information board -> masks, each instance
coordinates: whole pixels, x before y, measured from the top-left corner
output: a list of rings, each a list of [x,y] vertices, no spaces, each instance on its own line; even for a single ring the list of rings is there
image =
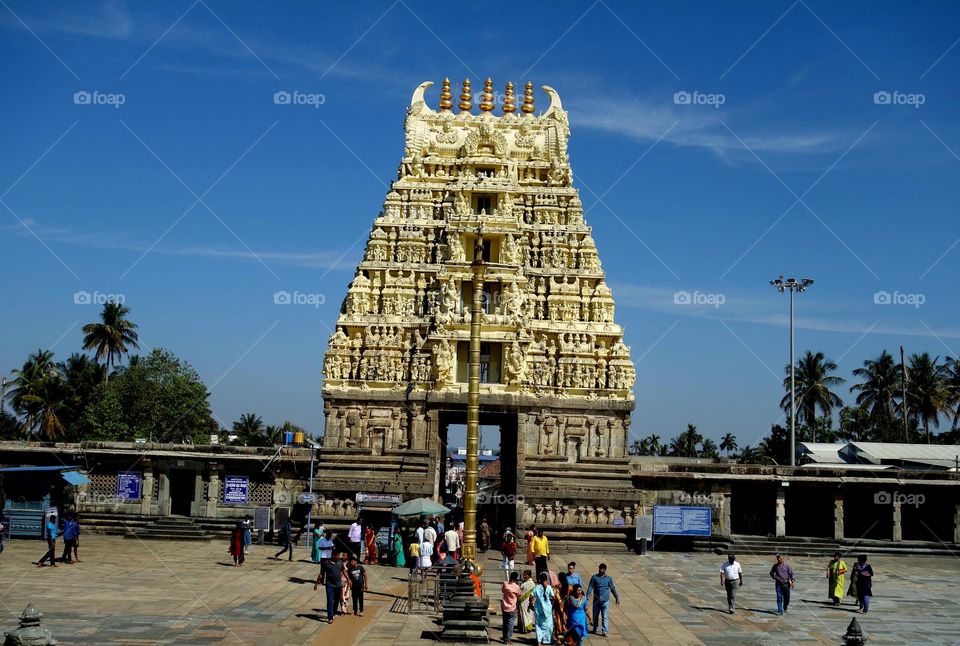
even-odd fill
[[[635,539],[639,541],[640,539],[652,540],[653,536],[653,517],[648,515],[638,515],[636,518],[636,528]]]
[[[141,499],[142,479],[142,474],[138,472],[118,472],[116,483],[116,497],[118,501],[136,501]]]
[[[226,476],[224,479],[224,491],[223,502],[226,504],[247,504],[249,492],[249,478],[245,476]]]
[[[254,509],[254,529],[259,530],[268,531],[269,529],[270,507],[259,506]]]
[[[712,519],[712,507],[693,507],[658,505],[654,507],[653,524],[653,533],[659,535],[704,536],[709,536],[713,533],[711,529]]]

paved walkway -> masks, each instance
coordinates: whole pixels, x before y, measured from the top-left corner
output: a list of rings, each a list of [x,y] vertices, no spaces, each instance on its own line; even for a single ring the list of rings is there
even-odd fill
[[[210,543],[144,541],[86,534],[81,547],[81,563],[41,569],[31,564],[44,552],[41,542],[8,541],[0,560],[0,603],[4,630],[14,629],[19,612],[31,601],[45,614],[45,623],[62,644],[318,644],[380,646],[423,643],[440,629],[434,616],[405,614],[405,571],[377,566],[368,568],[372,593],[367,595],[365,617],[341,616],[329,627],[325,622],[323,593],[312,590],[318,567],[306,561],[272,561],[273,546],[255,546],[242,569],[230,565],[225,541]],[[837,609],[824,606],[826,587],[820,559],[798,559],[794,564],[799,580],[790,614],[777,617],[767,558],[744,556],[746,583],[739,597],[742,607],[734,617],[719,610],[725,606],[718,571],[721,559],[715,556],[659,553],[641,557],[624,552],[604,557],[620,591],[622,604],[613,608],[609,639],[590,638],[593,645],[696,644],[716,645],[837,644],[852,616],[852,605]],[[867,617],[858,616],[872,644],[960,644],[960,561],[947,558],[878,557],[872,561],[877,573],[874,609]],[[575,559],[583,576],[595,572],[600,554],[555,554],[554,567]],[[499,600],[499,573],[491,553],[484,579],[495,609]],[[500,616],[491,616],[491,638],[499,638]],[[530,636],[518,636],[518,643],[534,644]]]

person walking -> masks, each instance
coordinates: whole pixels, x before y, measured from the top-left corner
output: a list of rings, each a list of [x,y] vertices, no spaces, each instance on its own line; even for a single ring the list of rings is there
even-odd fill
[[[326,600],[327,623],[331,625],[335,617],[342,593],[342,562],[335,555],[331,558],[323,561],[321,566],[320,573],[314,585],[314,591],[321,584],[325,586]]]
[[[321,538],[317,541],[316,545],[318,553],[318,562],[322,564],[326,560],[332,558],[335,545],[332,539],[332,532],[329,530],[325,530]]]
[[[840,551],[835,551],[832,560],[828,563],[825,575],[828,581],[828,596],[834,605],[840,605],[841,598],[844,596],[845,584],[845,576],[847,572],[847,564],[842,560]]]
[[[72,554],[74,542],[78,534],[78,526],[74,518],[73,512],[66,512],[63,530],[63,535],[64,549],[60,559],[63,563],[72,564],[73,562]]]
[[[502,567],[504,571],[505,581],[509,578],[515,567],[515,559],[517,548],[516,542],[512,533],[507,533],[504,538],[501,545],[502,563]]]
[[[426,538],[419,546],[419,567],[426,568],[432,567],[432,557],[434,549],[433,543]]]
[[[228,551],[233,556],[233,565],[236,567],[242,566],[244,559],[244,529],[241,522],[237,521],[231,533]]]
[[[770,571],[770,577],[775,581],[778,614],[782,615],[788,611],[791,594],[791,589],[795,586],[796,581],[793,569],[785,560],[784,555],[777,553],[776,560]]]
[[[525,535],[526,543],[526,565],[534,565],[533,542],[536,535],[536,525],[531,525],[528,529]]]
[[[542,529],[537,529],[537,532],[533,539],[532,544],[533,558],[535,566],[538,581],[541,574],[547,571],[548,568],[547,563],[549,559],[549,542]]]
[[[249,548],[252,542],[252,534],[253,522],[251,517],[248,514],[243,521],[243,535],[244,553],[249,555]]]
[[[405,553],[402,536],[402,535],[398,527],[393,533],[392,548],[392,563],[394,567],[406,567],[406,562]]]
[[[319,563],[321,559],[319,543],[324,537],[324,533],[319,520],[314,522],[314,525],[311,534],[311,561],[314,563]]]
[[[491,545],[491,528],[486,517],[484,516],[479,527],[478,548],[481,553],[484,553],[488,551]]]
[[[539,583],[534,590],[529,602],[529,606],[533,612],[537,643],[540,646],[551,643],[554,630],[553,600],[555,593],[549,582],[549,577],[546,572],[541,572],[538,577]]]
[[[534,615],[529,603],[536,586],[531,570],[527,569],[523,571],[522,582],[520,585],[520,596],[518,600],[518,607],[517,630],[522,633],[530,633],[534,628]]]
[[[74,526],[74,535],[71,543],[73,554],[73,562],[80,562],[78,551],[79,537],[81,533],[80,521],[78,513],[74,509],[71,513]]]
[[[874,574],[872,566],[867,563],[867,555],[862,554],[857,557],[857,562],[854,566],[853,570],[856,582],[856,595],[859,612],[863,614],[868,614],[870,603],[872,596],[872,581]]]
[[[588,620],[586,612],[587,599],[582,586],[579,582],[571,585],[571,592],[565,600],[566,620],[566,627],[568,631],[574,631],[577,636],[575,644],[580,646],[588,631]],[[568,583],[570,579],[570,575],[568,573]]]
[[[58,534],[58,523],[56,514],[51,514],[48,519],[45,525],[45,533],[47,545],[47,551],[41,559],[37,563],[37,567],[42,567],[45,561],[50,560],[50,567],[57,567],[56,562],[56,541]]]
[[[376,545],[376,533],[372,527],[367,527],[365,531],[364,542],[365,540],[365,553],[364,564],[376,564],[378,561],[378,551]]]
[[[443,539],[446,546],[447,553],[455,560],[458,560],[459,555],[460,543],[459,537],[455,529],[451,524],[447,530],[443,534]]]
[[[503,618],[502,635],[502,642],[506,644],[512,641],[513,634],[517,619],[517,608],[521,593],[521,589],[519,581],[519,574],[511,571],[509,579],[502,584],[501,614]]]
[[[580,585],[582,588],[583,584],[580,575],[576,571],[576,563],[571,561],[567,564],[566,581],[567,586],[571,589],[575,585]]]
[[[590,594],[594,594],[592,606],[592,617],[593,631],[596,635],[599,628],[601,636],[608,634],[609,622],[610,596],[612,593],[617,605],[621,603],[612,577],[607,574],[607,567],[605,563],[601,563],[598,568],[598,572],[592,576],[588,584],[586,595],[589,599]]]
[[[285,553],[288,553],[288,560],[292,560],[293,554],[293,531],[291,522],[288,517],[279,533],[278,541],[283,547],[274,557],[275,560],[280,560],[280,556]]]
[[[363,616],[363,610],[364,592],[369,591],[367,576],[364,566],[359,564],[358,560],[355,556],[351,555],[347,569],[348,578],[350,583],[353,600],[353,613],[357,616]]]
[[[742,568],[734,554],[729,554],[726,562],[721,565],[721,584],[725,587],[728,610],[729,614],[734,614],[737,591],[743,584]]]
[[[351,524],[348,530],[348,541],[349,539],[351,553],[357,556],[358,560],[362,554],[362,539],[363,535],[362,520],[358,515],[354,523]]]

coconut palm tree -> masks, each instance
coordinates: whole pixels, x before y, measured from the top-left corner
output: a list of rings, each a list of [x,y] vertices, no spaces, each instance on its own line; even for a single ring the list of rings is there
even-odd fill
[[[949,414],[952,414],[951,432],[957,431],[960,420],[960,360],[956,357],[948,357],[945,361],[943,368],[943,373],[944,383],[946,390],[947,402],[950,408]]]
[[[725,452],[728,456],[732,453],[736,451],[738,447],[735,435],[728,432],[722,438],[719,446],[720,450]]]
[[[901,376],[892,356],[884,350],[876,359],[864,360],[863,367],[853,370],[854,376],[861,378],[863,381],[850,387],[850,392],[859,391],[856,400],[857,405],[865,406],[870,412],[871,421],[878,435],[876,441],[882,441],[889,438],[883,436],[892,433],[895,423],[896,400],[901,384]]]
[[[129,313],[129,308],[119,303],[109,302],[104,304],[101,314],[101,322],[87,324],[82,329],[84,335],[83,348],[87,350],[94,350],[96,360],[103,363],[108,370],[115,366],[116,362],[129,352],[129,348],[139,348],[138,341],[137,325],[126,318]]]
[[[702,440],[702,441],[699,453],[701,457],[714,459],[719,457],[718,449],[716,444],[712,439],[706,438]]]
[[[907,387],[908,412],[922,424],[928,443],[931,442],[930,426],[939,427],[939,418],[941,414],[951,412],[950,398],[944,365],[939,363],[939,357],[931,358],[928,352],[913,354],[909,360],[909,379]]]
[[[26,428],[49,440],[53,440],[64,434],[64,423],[62,418],[70,413],[67,403],[69,392],[58,365],[53,360],[53,352],[39,350],[30,356],[19,370],[14,370],[13,388],[9,396],[14,410],[23,417],[23,423]]]
[[[264,436],[265,427],[261,417],[253,413],[246,413],[241,415],[240,419],[232,424],[232,430],[237,436],[237,440],[244,445],[253,445],[255,446],[264,441]]]
[[[830,374],[837,369],[837,364],[824,356],[822,352],[813,353],[808,350],[798,361],[795,370],[795,386],[797,394],[797,421],[803,426],[815,429],[818,408],[824,417],[832,417],[834,409],[843,406],[842,399],[830,389],[845,382],[843,378]],[[791,410],[790,369],[789,363],[785,368],[784,388],[787,392],[779,404],[788,416]],[[813,442],[817,441],[814,430]]]

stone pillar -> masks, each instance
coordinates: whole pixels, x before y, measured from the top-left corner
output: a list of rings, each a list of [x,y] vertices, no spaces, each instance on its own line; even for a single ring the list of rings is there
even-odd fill
[[[140,506],[141,505],[140,513],[143,515],[151,515],[152,509],[154,482],[154,474],[152,468],[145,468],[143,477]]]
[[[204,516],[212,518],[217,517],[217,513],[219,498],[219,487],[220,481],[218,467],[211,465],[208,480],[208,493],[207,498],[203,503],[205,506]]]
[[[165,473],[159,473],[159,480],[158,507],[158,515],[170,515],[169,480],[169,476]]]
[[[960,543],[960,504],[956,504],[954,510],[954,534],[953,543]]]
[[[732,499],[731,493],[724,493],[721,502],[721,518],[720,535],[723,537],[728,537],[732,536],[731,497]]]
[[[191,504],[190,516],[201,516],[205,515],[206,509],[206,501],[204,500],[203,489],[204,482],[202,472],[198,471],[195,475],[194,493],[193,500]]]
[[[844,500],[843,493],[838,492],[835,494],[834,507],[834,539],[839,541],[844,539]]]
[[[782,486],[778,486],[776,494],[776,505],[775,536],[779,538],[787,536],[786,535],[785,502],[785,490]]]
[[[893,523],[893,542],[902,542],[902,521],[901,504],[896,493],[892,497]]]

